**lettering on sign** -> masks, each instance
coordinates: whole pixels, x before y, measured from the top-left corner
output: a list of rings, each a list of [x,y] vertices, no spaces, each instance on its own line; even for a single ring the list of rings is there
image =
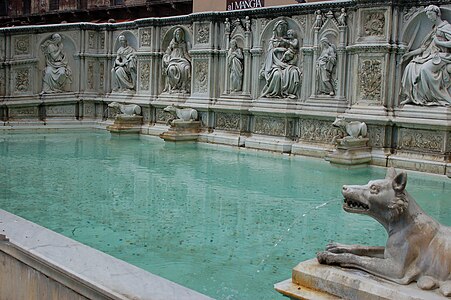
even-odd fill
[[[229,11],[234,10],[238,10],[254,8],[264,7],[264,0],[227,0],[227,10]]]

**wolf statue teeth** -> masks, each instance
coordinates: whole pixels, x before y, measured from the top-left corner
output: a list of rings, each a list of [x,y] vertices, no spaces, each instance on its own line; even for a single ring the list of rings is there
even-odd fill
[[[370,215],[384,226],[388,234],[388,239],[385,247],[375,247],[356,245],[347,245],[332,243],[326,246],[326,250],[318,253],[317,258],[320,263],[360,269],[372,274],[400,284],[407,284],[416,281],[419,288],[426,290],[440,288],[440,292],[447,297],[451,296],[451,228],[439,223],[423,211],[405,189],[408,175],[404,172],[397,174],[392,167],[388,171],[385,179],[371,181],[365,185],[343,186],[342,193],[345,199],[343,203],[343,209],[348,212]]]

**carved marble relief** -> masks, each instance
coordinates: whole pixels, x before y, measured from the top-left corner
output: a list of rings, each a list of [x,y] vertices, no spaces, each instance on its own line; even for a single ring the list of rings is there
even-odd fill
[[[442,152],[442,148],[444,144],[444,135],[441,133],[433,132],[426,130],[417,130],[401,128],[400,131],[399,145],[397,146],[401,149],[410,150],[414,150],[438,152]]]
[[[105,47],[105,36],[102,34],[100,37],[100,48],[102,51]]]
[[[402,96],[403,100],[400,105],[408,104],[425,105],[442,105],[446,106],[451,105],[451,82],[450,78],[451,74],[451,26],[447,21],[442,19],[440,8],[434,5],[430,5],[424,9],[430,22],[434,24],[432,31],[424,38],[422,43],[419,48],[409,51],[402,56],[402,61],[409,61],[404,71],[401,84],[402,86]]]
[[[13,117],[20,117],[37,116],[38,112],[38,108],[36,107],[22,107],[18,108],[12,107],[10,109],[10,115]]]
[[[99,65],[99,86],[100,90],[103,90],[104,86],[105,74],[105,67],[104,62],[100,62]]]
[[[273,33],[271,38],[268,43],[267,55],[260,73],[260,78],[265,80],[265,85],[262,91],[261,97],[272,98],[286,98],[297,99],[302,81],[302,72],[297,65],[299,53],[299,41],[296,33],[293,29],[289,29],[288,22],[283,19],[276,22],[273,28]]]
[[[194,74],[195,78],[194,79],[194,92],[201,93],[207,93],[208,89],[208,61],[205,60],[195,61]]]
[[[88,63],[87,72],[87,86],[89,90],[94,90],[94,63],[93,61],[89,61]]]
[[[215,128],[218,129],[236,131],[240,130],[240,115],[231,113],[218,112],[215,114],[216,122]]]
[[[381,103],[382,75],[382,64],[381,60],[375,59],[365,59],[360,62],[359,79],[360,93],[360,97],[365,100],[372,100]]]
[[[385,141],[385,131],[384,127],[371,125],[368,125],[368,140],[369,138],[368,145],[371,147],[380,147],[378,148],[384,147]]]
[[[89,103],[84,102],[83,105],[83,116],[86,117],[95,117],[95,105],[96,104],[87,102]]]
[[[339,129],[332,127],[330,121],[319,120],[309,119],[303,119],[300,124],[301,126],[301,135],[300,139],[307,142],[323,143],[330,144],[332,143],[336,136],[340,135]]]
[[[188,52],[188,48],[185,36],[185,32],[180,26],[174,30],[173,36],[163,56],[163,68],[165,80],[165,87],[163,92],[172,93],[190,93],[191,69],[191,58]]]
[[[30,36],[20,36],[22,37],[17,37],[15,40],[15,55],[25,55],[30,53]]]
[[[21,93],[30,91],[30,85],[31,87],[30,80],[30,71],[27,67],[26,69],[17,69],[15,72],[15,91]]]
[[[96,36],[95,32],[89,32],[88,35],[88,48],[91,49],[95,49],[96,47]]]
[[[237,92],[242,90],[243,79],[244,71],[244,57],[242,48],[238,46],[237,40],[233,39],[230,42],[230,47],[228,51],[227,58],[227,64],[229,71],[229,76],[230,90],[233,92]]]
[[[403,19],[404,23],[406,23],[417,13],[422,11],[424,9],[421,7],[412,7],[404,10]]]
[[[254,129],[253,132],[259,134],[264,134],[278,136],[285,136],[285,119],[272,117],[268,117],[256,116],[255,119]]]
[[[322,25],[323,26],[325,19],[325,18],[322,14],[321,10],[317,10],[315,13],[315,19],[313,23],[313,28],[317,30],[321,29]]]
[[[333,79],[336,64],[337,62],[337,54],[335,45],[332,44],[327,37],[323,37],[320,41],[320,54],[316,62],[317,66],[317,85],[319,94],[326,94],[331,96],[335,96],[334,77]]]
[[[384,11],[365,11],[364,13],[363,11],[362,22],[362,26],[363,30],[362,32],[362,36],[383,36],[385,32],[385,15]]]
[[[43,72],[43,80],[42,93],[52,93],[69,91],[72,80],[72,72],[70,67],[68,64],[68,60],[65,52],[63,48],[62,38],[60,34],[55,33],[41,45],[41,49],[45,56],[46,62],[46,66]]]
[[[197,44],[205,44],[209,42],[209,35],[210,33],[209,28],[209,24],[198,24],[197,29],[196,40]]]
[[[143,29],[140,33],[140,42],[141,46],[147,47],[151,46],[151,30],[149,29]]]
[[[135,49],[128,45],[128,41],[124,35],[120,35],[118,38],[120,45],[121,45],[117,51],[116,58],[114,62],[114,65],[111,71],[112,90],[120,92],[127,91],[135,90],[136,84],[136,69],[137,63],[135,53]]]
[[[150,63],[148,62],[144,62],[146,63],[142,63],[141,68],[140,84],[140,88],[143,90],[149,90],[150,80]]]
[[[66,105],[64,106],[46,106],[46,115],[51,116],[74,116],[75,114],[75,105]]]
[[[347,14],[345,8],[342,8],[340,12],[340,13],[336,19],[337,21],[338,26],[343,27],[343,26],[347,26]]]
[[[300,15],[302,16],[294,16],[293,19],[299,24],[301,28],[305,28],[306,24],[307,17],[304,15]]]
[[[165,112],[163,108],[157,108],[156,111],[156,122],[161,123],[163,123],[167,124],[173,119],[172,115]]]

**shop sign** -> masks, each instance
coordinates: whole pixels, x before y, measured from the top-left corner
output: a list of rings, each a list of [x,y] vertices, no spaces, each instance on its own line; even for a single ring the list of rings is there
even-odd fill
[[[227,0],[227,9],[228,11],[237,10],[248,9],[255,8],[264,7],[264,0]]]

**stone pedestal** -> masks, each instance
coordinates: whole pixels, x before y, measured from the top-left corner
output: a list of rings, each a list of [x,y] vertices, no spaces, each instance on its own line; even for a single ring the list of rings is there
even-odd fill
[[[371,150],[368,144],[368,138],[351,138],[345,137],[345,138],[337,140],[337,148],[331,153],[327,155],[325,159],[331,163],[339,165],[354,166],[368,164],[371,160]]]
[[[129,134],[131,133],[136,134],[140,133],[141,127],[143,121],[143,117],[141,116],[116,115],[114,122],[112,125],[107,126],[107,130],[111,132],[111,133],[122,134]]]
[[[171,122],[171,126],[168,131],[164,132],[165,133],[160,134],[160,138],[164,139],[165,141],[178,142],[197,141],[199,134],[201,126],[200,121],[189,121],[175,120]]]
[[[374,276],[362,271],[318,264],[316,258],[298,264],[292,271],[292,278],[282,282],[275,284],[275,290],[292,299],[310,299],[320,300],[324,299],[375,300],[414,300],[427,299],[432,300],[447,299],[437,292],[439,290],[429,291],[425,291],[418,288],[415,283],[408,285],[400,285]]]

